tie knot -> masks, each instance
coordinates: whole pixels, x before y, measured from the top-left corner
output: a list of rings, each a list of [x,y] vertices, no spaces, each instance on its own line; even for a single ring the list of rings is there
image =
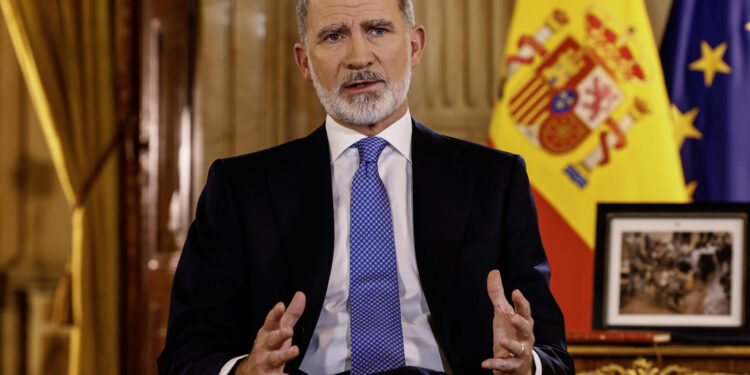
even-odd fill
[[[377,163],[379,156],[383,150],[388,144],[386,140],[376,137],[368,137],[362,139],[354,144],[353,146],[357,148],[359,153],[360,162]]]

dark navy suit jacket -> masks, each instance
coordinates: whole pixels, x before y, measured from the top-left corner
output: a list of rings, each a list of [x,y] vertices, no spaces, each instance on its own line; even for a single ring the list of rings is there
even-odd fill
[[[286,371],[295,374],[309,344],[324,301],[332,263],[334,230],[330,154],[324,126],[307,137],[256,153],[216,161],[211,168],[173,281],[166,347],[159,358],[160,374],[216,374],[230,358],[248,353],[268,311],[279,301],[289,302],[296,291],[303,291],[307,297],[306,310],[294,329],[293,343],[299,346],[301,354],[287,365]],[[430,309],[435,336],[454,374],[490,373],[479,366],[484,359],[492,357],[492,330],[493,308],[486,291],[486,278],[491,269],[500,269],[509,302],[511,291],[518,288],[531,303],[537,349],[545,375],[573,373],[573,360],[566,350],[563,317],[549,289],[550,270],[539,234],[536,212],[523,160],[518,156],[440,135],[413,121],[412,150],[414,236],[417,265],[423,292]]]

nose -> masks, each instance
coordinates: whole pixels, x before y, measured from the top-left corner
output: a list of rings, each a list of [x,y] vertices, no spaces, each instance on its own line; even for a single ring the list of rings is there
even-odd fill
[[[354,33],[347,46],[347,54],[345,62],[348,69],[355,70],[360,70],[368,67],[373,64],[373,53],[369,42],[365,37],[358,33]]]

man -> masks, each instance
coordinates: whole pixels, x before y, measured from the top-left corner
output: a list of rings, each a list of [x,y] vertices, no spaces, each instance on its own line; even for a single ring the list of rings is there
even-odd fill
[[[419,63],[425,43],[425,28],[414,23],[413,5],[410,0],[298,0],[298,18],[302,42],[294,46],[295,59],[305,79],[312,81],[328,116],[324,125],[307,137],[267,150],[213,163],[174,279],[167,344],[159,360],[160,373],[252,374],[289,373],[334,374],[351,370],[352,374],[378,373],[472,373],[544,374],[573,373],[573,363],[565,347],[563,318],[549,290],[549,269],[538,231],[536,215],[524,166],[520,157],[436,134],[410,118],[406,99],[412,70]]]

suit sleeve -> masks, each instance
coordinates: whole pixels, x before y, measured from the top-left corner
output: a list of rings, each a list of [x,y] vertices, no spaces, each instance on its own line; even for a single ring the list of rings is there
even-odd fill
[[[232,358],[247,353],[254,337],[250,333],[243,313],[246,309],[247,280],[243,268],[247,261],[243,245],[242,218],[237,206],[224,161],[218,160],[211,166],[206,185],[198,202],[195,220],[191,226],[177,268],[172,287],[166,345],[158,360],[159,374],[218,374],[223,365]]]
[[[534,322],[535,350],[541,362],[543,375],[574,373],[573,359],[567,351],[563,315],[550,290],[549,283],[551,273],[540,235],[535,205],[524,162],[519,155],[514,161],[505,202],[506,207],[503,231],[502,274],[508,300],[512,301],[510,295],[514,289],[520,289],[530,303]]]

